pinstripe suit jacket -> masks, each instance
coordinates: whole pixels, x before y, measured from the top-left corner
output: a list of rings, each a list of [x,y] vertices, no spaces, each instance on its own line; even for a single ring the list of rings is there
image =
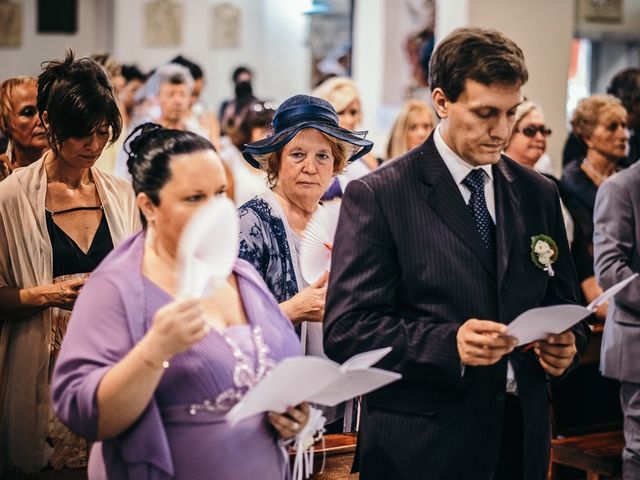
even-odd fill
[[[566,237],[556,186],[545,177],[504,157],[493,167],[496,208],[497,263],[490,262],[467,206],[430,137],[423,145],[365,177],[350,183],[345,193],[334,248],[326,306],[324,347],[329,357],[341,362],[354,354],[389,345],[394,349],[379,366],[404,374],[402,380],[366,396],[361,425],[358,459],[362,479],[492,479],[498,459],[503,417],[507,358],[490,367],[467,367],[463,377],[455,337],[460,324],[472,317],[508,323],[527,309],[550,304],[577,303],[578,287]],[[526,479],[545,479],[548,456],[549,424],[546,377],[532,352],[516,351],[509,356],[515,370],[523,413]],[[560,249],[553,279],[530,261],[531,236],[544,233],[555,239]],[[586,345],[586,327],[580,324],[574,328],[579,350]]]

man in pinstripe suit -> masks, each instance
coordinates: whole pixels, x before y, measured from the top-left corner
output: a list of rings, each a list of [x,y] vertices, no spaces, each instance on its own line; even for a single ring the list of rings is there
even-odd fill
[[[586,346],[586,330],[583,324],[539,342],[530,350],[515,349],[515,339],[506,335],[506,324],[527,309],[551,304],[577,303],[578,287],[565,233],[557,191],[550,180],[500,154],[511,134],[516,108],[522,100],[521,88],[528,76],[521,50],[505,36],[489,29],[467,28],[455,31],[440,43],[431,60],[430,74],[433,102],[442,123],[425,143],[369,175],[351,183],[346,189],[334,248],[325,315],[325,351],[332,358],[343,362],[353,354],[391,345],[393,350],[379,366],[402,373],[404,379],[364,397],[357,457],[361,479],[509,480],[545,478],[550,436],[546,381],[561,375],[577,361],[576,351]],[[541,233],[552,237],[560,248],[552,276],[531,261],[531,237]]]

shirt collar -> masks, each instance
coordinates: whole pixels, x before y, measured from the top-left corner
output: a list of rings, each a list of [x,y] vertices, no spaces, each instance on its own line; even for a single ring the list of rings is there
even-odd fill
[[[493,178],[492,165],[483,165],[479,167],[475,167],[464,160],[449,147],[444,140],[440,132],[440,125],[438,125],[435,130],[434,135],[434,142],[437,150],[451,174],[457,185],[460,185],[467,175],[474,169],[479,168],[485,171],[491,181]]]

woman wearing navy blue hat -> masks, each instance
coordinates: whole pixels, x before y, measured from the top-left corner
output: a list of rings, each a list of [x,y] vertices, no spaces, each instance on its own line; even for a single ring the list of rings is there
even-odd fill
[[[243,156],[251,165],[265,170],[270,189],[240,207],[240,257],[252,263],[261,275],[282,309],[295,326],[304,321],[321,322],[324,313],[327,273],[310,286],[301,275],[299,264],[299,250],[302,234],[334,176],[342,171],[348,163],[367,154],[374,144],[365,138],[366,132],[352,132],[338,125],[338,116],[331,104],[322,99],[305,95],[296,95],[283,102],[275,113],[273,134],[265,139],[245,146]],[[340,416],[325,411],[328,423]],[[307,343],[314,341],[308,337]]]
[[[253,264],[262,276],[283,310],[295,325],[303,321],[322,321],[326,275],[312,285],[307,285],[300,272],[298,250],[302,233],[334,176],[345,168],[347,163],[359,158],[371,150],[373,143],[365,138],[366,132],[352,132],[338,126],[338,114],[326,100],[305,95],[296,95],[283,102],[276,112],[274,119],[274,133],[265,139],[245,146],[243,156],[253,166],[266,171],[270,189],[240,207],[241,229],[240,256]]]

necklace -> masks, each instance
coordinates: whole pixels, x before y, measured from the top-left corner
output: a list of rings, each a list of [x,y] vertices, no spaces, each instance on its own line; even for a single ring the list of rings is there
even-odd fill
[[[235,361],[233,373],[233,387],[221,392],[215,399],[208,399],[199,404],[190,404],[188,411],[190,415],[195,415],[200,411],[216,412],[221,411],[227,411],[240,401],[249,390],[254,387],[275,367],[276,363],[273,359],[269,357],[270,350],[263,339],[261,327],[256,325],[252,330],[252,337],[255,348],[255,354],[257,358],[257,367],[254,360],[243,352],[238,345],[226,332],[221,334],[230,349]]]
[[[583,159],[582,163],[589,173],[593,175],[598,181],[600,183],[604,182],[605,180],[611,176],[611,174],[602,174],[595,169],[586,158],[584,159]]]

